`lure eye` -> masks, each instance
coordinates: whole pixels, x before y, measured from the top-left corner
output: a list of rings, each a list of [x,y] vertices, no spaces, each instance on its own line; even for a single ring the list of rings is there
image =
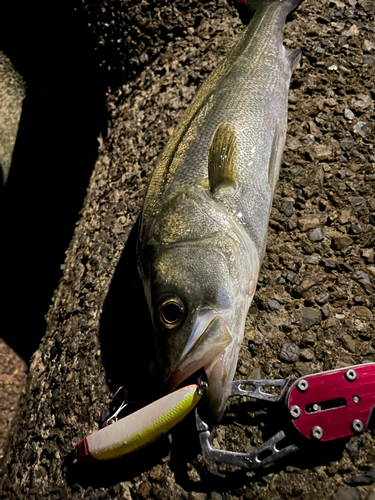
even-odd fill
[[[161,324],[164,328],[171,329],[179,326],[182,322],[185,316],[185,308],[183,303],[179,297],[175,296],[164,299],[158,308],[158,319]]]

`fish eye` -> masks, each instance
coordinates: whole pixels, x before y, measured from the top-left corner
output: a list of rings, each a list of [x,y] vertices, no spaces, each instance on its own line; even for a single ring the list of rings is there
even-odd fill
[[[157,316],[159,321],[164,328],[171,329],[179,326],[182,322],[185,316],[185,308],[183,302],[178,296],[168,297],[169,298],[164,299],[158,307],[157,312]]]

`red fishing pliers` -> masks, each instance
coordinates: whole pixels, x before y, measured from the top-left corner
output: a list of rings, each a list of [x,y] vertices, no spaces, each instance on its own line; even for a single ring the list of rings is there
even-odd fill
[[[208,425],[200,418],[199,407],[196,411],[196,426],[199,433],[201,447],[204,455],[211,460],[247,469],[255,469],[266,465],[297,451],[310,442],[327,442],[362,433],[366,430],[375,404],[375,363],[368,363],[305,376],[298,379],[254,380],[239,380],[233,382],[231,396],[245,396],[270,402],[280,403],[283,407],[288,425],[250,453],[240,453],[216,449],[211,446],[211,433]],[[276,395],[263,390],[273,388],[281,388],[281,393]]]

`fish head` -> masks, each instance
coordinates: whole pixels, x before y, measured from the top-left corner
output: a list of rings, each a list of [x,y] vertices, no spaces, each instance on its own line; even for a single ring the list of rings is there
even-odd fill
[[[245,321],[248,308],[249,278],[248,259],[239,240],[226,232],[216,231],[209,235],[162,245],[150,243],[148,249],[143,252],[143,272],[141,272],[152,317],[159,364],[163,370],[165,382],[169,391],[174,390],[190,377],[205,372],[208,384],[206,404],[208,418],[212,421],[220,421],[225,409],[236,367],[238,354],[243,337]]]

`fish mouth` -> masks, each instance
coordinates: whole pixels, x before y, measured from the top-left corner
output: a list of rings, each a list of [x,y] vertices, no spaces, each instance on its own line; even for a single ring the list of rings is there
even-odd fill
[[[209,384],[212,370],[226,348],[233,340],[229,332],[224,319],[220,316],[216,316],[209,324],[205,330],[192,347],[170,373],[166,379],[165,383],[168,391],[171,392],[175,390],[179,387],[191,383],[195,383],[205,377]]]

